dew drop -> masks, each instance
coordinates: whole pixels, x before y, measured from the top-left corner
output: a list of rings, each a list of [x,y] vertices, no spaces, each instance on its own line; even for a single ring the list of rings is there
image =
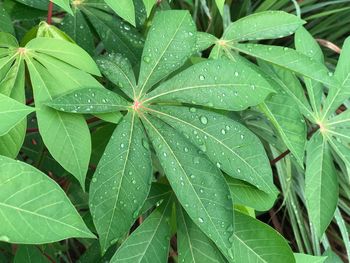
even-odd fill
[[[201,81],[205,80],[205,76],[204,75],[200,75],[199,78]]]
[[[146,56],[144,56],[143,59],[144,62],[149,63],[150,61],[150,57]]]
[[[198,219],[199,223],[203,223],[204,222],[203,218],[199,217]]]
[[[203,116],[201,116],[200,119],[201,123],[204,124],[204,125],[208,123],[208,121],[207,117]]]

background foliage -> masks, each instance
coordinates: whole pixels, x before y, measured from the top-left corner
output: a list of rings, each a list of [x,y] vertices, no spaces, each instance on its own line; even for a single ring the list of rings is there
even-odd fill
[[[302,1],[272,0],[261,1],[185,0],[162,1],[146,0],[53,0],[1,0],[0,6],[0,262],[319,262],[347,262],[350,255],[349,227],[350,205],[349,173],[350,169],[349,123],[350,67],[349,61],[350,49],[349,31],[350,5],[348,0],[326,1],[306,0]]]

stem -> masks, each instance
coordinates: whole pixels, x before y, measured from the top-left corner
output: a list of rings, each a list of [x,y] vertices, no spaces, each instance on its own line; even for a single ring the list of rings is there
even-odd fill
[[[47,22],[50,26],[52,23],[52,18],[53,6],[53,2],[51,1],[49,1],[48,9],[47,18]]]

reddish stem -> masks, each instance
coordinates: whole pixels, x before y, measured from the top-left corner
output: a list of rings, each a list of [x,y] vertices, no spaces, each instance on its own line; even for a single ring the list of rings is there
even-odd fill
[[[290,150],[287,150],[274,159],[270,161],[270,165],[274,165],[279,161],[284,158],[284,157],[290,153]]]
[[[52,18],[53,6],[53,2],[51,1],[49,1],[48,9],[47,18],[47,23],[51,25],[52,23]]]
[[[33,133],[38,132],[38,128],[27,128],[26,133]]]

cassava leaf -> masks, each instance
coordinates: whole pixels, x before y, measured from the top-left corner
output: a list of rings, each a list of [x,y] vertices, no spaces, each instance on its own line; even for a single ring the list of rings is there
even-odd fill
[[[28,245],[20,245],[16,252],[14,260],[14,263],[21,263],[25,262],[28,263],[47,263],[49,262],[47,258],[41,253],[40,248],[34,246]]]
[[[244,41],[249,40],[270,39],[281,38],[293,34],[299,27],[306,22],[296,16],[282,11],[266,11],[264,12],[260,12],[247,16],[236,21],[230,24],[228,28],[224,31],[223,39],[231,41]]]
[[[1,3],[0,6],[0,31],[3,32],[7,32],[13,34],[14,34],[14,30],[11,19],[9,15],[3,7]]]
[[[49,177],[33,167],[27,164],[4,157],[0,157],[0,203],[1,233],[0,240],[7,242],[33,244],[49,243],[72,237],[93,238],[94,236],[85,225],[82,219],[61,188]]]
[[[33,112],[34,109],[27,106],[7,96],[3,95],[0,92],[0,136],[2,136],[6,134],[14,127],[26,117],[29,113]]]
[[[132,66],[128,60],[128,59],[119,54],[111,53],[110,54],[98,57],[96,61],[102,73],[106,78],[119,87],[131,98],[136,98],[135,88],[136,90],[136,81]]]
[[[327,257],[322,256],[313,256],[305,254],[298,253],[294,253],[295,261],[297,263],[321,263],[325,262],[325,261]]]
[[[136,26],[135,15],[135,7],[133,2],[129,0],[121,0],[117,1],[111,0],[105,0],[106,3],[122,18],[134,26]]]
[[[56,98],[47,104],[49,106],[54,109],[66,112],[75,113],[89,113],[93,114],[106,113],[114,112],[122,110],[126,110],[129,105],[127,101],[115,93],[110,91],[106,89],[98,88],[87,88],[83,89],[80,89]]]
[[[161,164],[172,187],[178,199],[191,218],[207,236],[209,236],[224,254],[227,258],[232,258],[231,243],[228,238],[232,235],[233,226],[232,228],[233,217],[232,202],[229,190],[225,180],[223,176],[215,165],[211,163],[203,153],[199,153],[197,148],[190,143],[172,128],[163,122],[151,116],[144,116],[143,121]]]
[[[176,106],[152,106],[150,112],[166,122],[182,133],[205,154],[209,157],[210,160],[226,173],[232,177],[238,178],[249,182],[265,192],[274,193],[276,188],[273,186],[271,167],[269,166],[267,157],[261,143],[255,135],[242,125],[223,115],[209,111],[200,109]]]
[[[328,70],[324,65],[301,53],[297,51],[290,48],[284,47],[264,45],[254,44],[235,44],[232,48],[238,51],[268,62],[281,67],[302,75],[309,78],[322,83],[330,87],[338,86],[338,81],[333,77],[328,74],[330,74]]]
[[[172,11],[166,11],[158,12],[154,18],[153,22],[147,37],[143,51],[139,78],[138,83],[138,91],[140,95],[150,89],[155,84],[183,65],[188,58],[194,51],[196,40],[196,31],[194,23],[188,11],[170,10]]]
[[[197,263],[206,262],[218,263],[222,263],[226,262],[220,252],[215,245],[200,229],[190,218],[180,205],[178,204],[176,209],[177,215],[177,239],[179,258],[179,262]]]
[[[241,180],[226,176],[226,180],[229,187],[234,204],[242,205],[253,208],[258,211],[266,211],[270,209],[274,204],[277,198],[277,190],[273,193],[266,193],[262,191],[250,184]]]
[[[143,262],[148,262],[163,263],[167,261],[169,248],[169,242],[171,229],[169,224],[173,203],[173,198],[169,197],[168,199],[164,200],[162,204],[130,235],[117,251],[110,262],[113,263],[122,262],[126,263]],[[131,249],[133,253],[130,253]]]
[[[292,251],[283,237],[276,231],[272,228],[251,217],[236,211],[235,224],[235,230],[232,237],[234,245],[234,250],[235,260],[238,262],[256,263],[257,262],[268,263],[281,263],[279,262],[291,263],[295,262]]]
[[[148,18],[151,13],[153,6],[156,4],[156,0],[142,0],[144,4],[146,10],[147,16]]]
[[[319,131],[312,136],[312,137],[307,146],[307,151],[305,179],[305,193],[308,212],[312,223],[315,229],[316,234],[320,238],[332,220],[338,200],[338,181],[329,146],[326,140]]]
[[[52,0],[52,2],[53,2],[67,12],[72,15],[73,15],[73,12],[70,6],[70,1],[68,0]]]
[[[95,225],[99,234],[102,251],[105,252],[108,247],[114,243],[126,233],[135,221],[143,204],[147,197],[150,187],[152,172],[150,153],[144,131],[139,119],[134,113],[130,113],[121,122],[113,133],[109,142],[95,172],[90,189],[90,205]]]
[[[262,77],[257,74],[254,70],[242,63],[229,61],[225,59],[213,60],[203,62],[196,64],[163,83],[153,91],[147,94],[145,101],[160,102],[168,102],[175,101],[207,106],[219,109],[232,110],[236,111],[246,109],[247,107],[256,105],[262,102],[270,93],[274,91],[268,82]]]

